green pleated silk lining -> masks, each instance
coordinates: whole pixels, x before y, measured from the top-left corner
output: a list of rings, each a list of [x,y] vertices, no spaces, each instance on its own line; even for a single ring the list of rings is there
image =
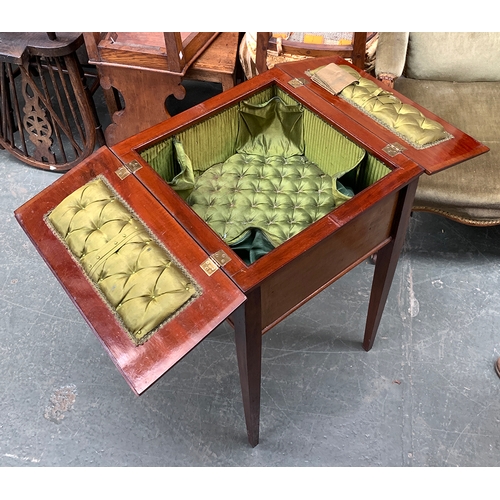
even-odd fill
[[[277,87],[270,87],[248,99],[184,131],[141,152],[142,156],[165,181],[170,184],[205,221],[249,264],[299,232],[390,172],[387,167]]]
[[[154,240],[144,224],[121,202],[113,191],[100,177],[83,186],[68,196],[47,215],[46,221],[65,244],[90,281],[101,294],[106,303],[123,324],[131,339],[137,345],[144,343],[160,326],[199,294],[197,285],[158,242]]]

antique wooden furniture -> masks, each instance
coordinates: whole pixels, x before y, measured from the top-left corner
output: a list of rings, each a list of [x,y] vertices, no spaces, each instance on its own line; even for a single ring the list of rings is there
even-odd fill
[[[0,34],[0,146],[31,166],[56,171],[66,171],[91,154],[97,144],[101,146],[104,142],[91,94],[87,81],[76,53],[77,49],[83,45],[82,33],[42,33],[8,32]]]
[[[364,32],[344,33],[301,33],[299,38],[295,39],[296,34],[265,32],[249,33],[245,34],[240,49],[240,57],[247,79],[263,72],[277,64],[301,58],[333,56],[337,55],[350,60],[357,68],[366,69],[365,65],[368,37],[372,38],[377,34]],[[335,36],[335,40],[327,40],[328,35]]]
[[[233,87],[235,80],[238,33],[194,32],[181,33],[175,32],[122,32],[118,33],[84,33],[90,63],[97,65],[101,84],[105,92],[106,100],[113,122],[105,130],[106,144],[112,145],[170,117],[165,102],[168,96],[173,95],[178,99],[183,99],[186,92],[182,84],[183,79],[201,80],[221,83],[223,90]]]
[[[500,148],[497,118],[500,112],[500,37],[498,33],[477,32],[417,33],[381,33],[377,52],[376,71],[378,78],[446,120],[477,138],[491,149],[490,154],[465,162],[456,168],[445,171],[431,177],[425,176],[419,181],[413,209],[436,213],[461,223],[477,226],[500,225]]]
[[[487,151],[487,147],[400,95],[382,93],[382,97],[397,103],[398,110],[418,117],[421,127],[409,116],[404,120],[426,137],[427,148],[406,141],[396,123],[393,131],[350,101],[357,90],[378,95],[382,92],[375,80],[338,57],[312,59],[278,66],[112,147],[102,149],[18,209],[15,216],[99,338],[133,390],[140,395],[226,318],[234,327],[248,439],[253,447],[259,442],[261,335],[375,252],[377,256],[363,344],[367,352],[373,345],[406,231],[417,182],[421,174],[431,174]],[[245,236],[256,234],[254,219],[266,208],[268,226],[280,223],[284,241],[269,246],[257,260],[248,261],[238,242],[227,243],[231,225],[243,222],[230,217],[245,180],[253,187],[243,203],[243,218],[249,220]],[[323,88],[323,67],[359,79],[336,95]],[[194,192],[205,197],[207,212],[197,212],[190,200]],[[310,160],[323,171],[318,182],[305,172]],[[334,192],[340,201],[313,218]],[[205,195],[196,187],[207,174],[211,180]],[[264,226],[261,240],[273,241],[276,234]],[[272,149],[281,141],[291,153],[279,155]],[[176,297],[175,305],[159,306],[169,293]],[[310,223],[294,234],[294,225],[310,218]],[[301,192],[313,203],[303,210]],[[235,181],[225,192],[218,181]],[[340,183],[353,189],[349,195],[341,191]],[[247,134],[257,122],[256,135]],[[291,190],[285,190],[295,172]],[[221,208],[224,221],[216,220]],[[263,147],[268,153],[256,154]]]

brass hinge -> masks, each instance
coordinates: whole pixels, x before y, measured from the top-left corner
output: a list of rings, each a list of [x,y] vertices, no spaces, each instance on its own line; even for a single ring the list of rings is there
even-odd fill
[[[306,85],[307,81],[303,78],[294,78],[288,82],[289,85],[295,88],[297,88]]]
[[[140,164],[137,160],[134,160],[130,162],[125,164],[118,169],[115,172],[121,180],[125,179],[126,177],[132,173],[134,173],[139,170],[142,166]]]
[[[406,148],[400,144],[396,142],[388,144],[382,150],[391,156],[391,157],[395,156],[405,150]]]
[[[221,267],[231,260],[228,256],[223,250],[219,250],[213,254],[208,257],[200,266],[205,272],[209,276],[210,276]]]

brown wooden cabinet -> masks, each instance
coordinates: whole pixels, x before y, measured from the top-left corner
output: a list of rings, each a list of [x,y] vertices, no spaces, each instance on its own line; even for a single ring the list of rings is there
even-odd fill
[[[237,53],[239,37],[238,32],[109,32],[105,33],[85,32],[84,37],[90,63],[97,65],[100,81],[113,122],[105,130],[106,145],[112,145],[170,117],[165,101],[171,95],[180,100],[185,97],[186,91],[182,83],[185,79],[189,79],[221,83],[223,91],[235,85]]]
[[[396,97],[442,125],[449,139],[423,149],[415,148],[353,105],[310,80],[309,71],[333,62],[350,67],[342,58],[314,59],[281,65],[110,148],[102,148],[91,157],[17,210],[16,217],[101,341],[133,390],[139,395],[193,348],[220,323],[227,319],[234,325],[242,391],[249,443],[254,446],[259,442],[259,428],[262,334],[340,277],[373,254],[377,255],[363,346],[368,351],[372,347],[404,240],[416,186],[420,176],[430,174],[487,151],[482,144],[396,93]],[[303,134],[327,157],[335,156],[335,141],[362,152],[367,172],[356,171],[358,178],[370,176],[370,168],[378,172],[349,199],[251,264],[247,263],[182,197],[150,158],[167,153],[182,139],[191,155],[196,156],[208,133],[206,149],[224,148],[233,128],[228,117],[237,112],[242,102],[261,102],[267,95],[275,95],[302,108],[314,130]],[[135,217],[145,225],[153,238],[195,283],[199,293],[175,314],[163,322],[146,342],[135,346],[117,315],[61,239],[45,221],[48,214],[74,192],[97,178],[102,179]],[[318,137],[316,130],[327,130],[331,135]],[[374,82],[373,78],[361,72],[362,77]],[[393,148],[396,141],[405,148]]]

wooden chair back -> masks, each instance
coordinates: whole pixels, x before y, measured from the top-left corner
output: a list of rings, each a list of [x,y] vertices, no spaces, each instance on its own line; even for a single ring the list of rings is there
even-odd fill
[[[282,51],[286,54],[310,57],[340,56],[351,60],[354,65],[360,69],[364,69],[367,36],[367,32],[353,32],[352,44],[342,45],[335,45],[297,42],[274,37],[272,32],[258,32],[257,37],[256,60],[255,65],[259,74],[268,69],[267,64],[267,50]]]

